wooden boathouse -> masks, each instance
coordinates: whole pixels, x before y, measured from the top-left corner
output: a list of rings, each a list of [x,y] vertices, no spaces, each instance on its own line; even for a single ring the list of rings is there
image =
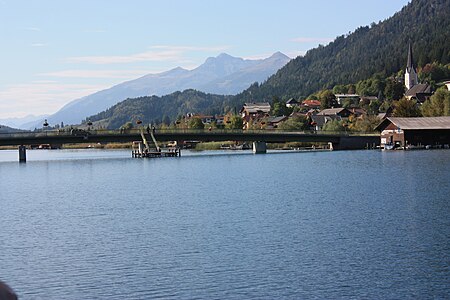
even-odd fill
[[[450,116],[446,116],[442,117],[423,117],[407,118],[389,117],[383,120],[375,129],[381,132],[380,141],[381,148],[386,149],[398,148],[402,149],[427,148],[449,148],[450,142]]]

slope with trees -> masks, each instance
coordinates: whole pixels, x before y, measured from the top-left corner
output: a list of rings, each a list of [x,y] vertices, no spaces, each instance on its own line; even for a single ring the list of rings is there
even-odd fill
[[[271,99],[274,95],[286,100],[292,97],[297,98],[304,98],[308,95],[322,89],[330,89],[336,85],[354,83],[369,78],[378,73],[385,77],[395,74],[404,68],[406,64],[408,43],[412,44],[414,56],[417,66],[422,67],[429,63],[438,62],[445,65],[450,62],[450,2],[446,0],[414,0],[392,17],[382,22],[359,28],[352,33],[338,37],[327,46],[320,46],[307,52],[305,56],[300,56],[290,62],[264,83],[250,88],[238,95],[238,99],[247,99],[251,97],[259,99]]]
[[[138,119],[144,123],[164,123],[167,125],[175,120],[178,116],[183,115],[189,112],[193,113],[214,114],[221,113],[225,110],[229,111],[231,109],[226,105],[232,96],[227,96],[208,94],[194,90],[186,90],[182,92],[177,92],[161,97],[153,96],[128,99],[113,106],[107,110],[96,115],[92,116],[86,119],[95,122],[103,121],[105,128],[116,129],[128,122],[136,122]]]

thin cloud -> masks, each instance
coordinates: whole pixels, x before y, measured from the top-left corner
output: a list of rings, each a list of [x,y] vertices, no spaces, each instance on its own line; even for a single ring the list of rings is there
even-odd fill
[[[26,29],[24,30],[31,31],[41,31],[41,29],[36,27],[27,27],[23,29]]]
[[[180,46],[160,45],[155,45],[150,47],[152,49],[166,49],[182,51],[196,51],[213,52],[217,52],[224,51],[230,48],[230,46],[213,46],[209,47],[189,46]]]
[[[44,47],[48,45],[44,43],[43,43],[34,43],[30,45],[33,47]]]
[[[303,56],[305,55],[307,51],[293,51],[285,53],[285,54],[291,58],[295,58],[299,56]]]
[[[184,53],[191,51],[200,51],[205,52],[212,51],[216,52],[219,51],[223,51],[228,48],[223,46],[209,47],[174,46],[157,45],[159,46],[152,46],[149,51],[133,54],[121,56],[87,56],[71,57],[67,59],[68,62],[73,63],[109,64],[116,64],[131,63],[151,61],[157,62],[166,61],[177,61],[184,60]]]
[[[99,78],[122,79],[128,79],[142,76],[148,74],[153,74],[160,73],[166,70],[151,71],[147,70],[62,70],[64,71],[59,71],[43,73],[38,74],[38,76],[44,76],[60,78]]]
[[[257,54],[249,56],[245,56],[243,57],[244,59],[253,60],[257,60],[266,59],[272,56],[275,53],[265,53],[263,54]],[[296,55],[291,55],[292,52],[285,53],[280,51],[282,53],[290,58],[296,57]]]
[[[150,61],[168,61],[177,59],[181,57],[179,52],[175,51],[150,51],[124,56],[88,56],[72,57],[68,59],[68,62],[75,63],[80,63],[103,64],[111,64],[130,63]]]
[[[303,43],[328,43],[332,41],[334,39],[330,38],[326,38],[308,37],[299,37],[291,40],[292,42]]]

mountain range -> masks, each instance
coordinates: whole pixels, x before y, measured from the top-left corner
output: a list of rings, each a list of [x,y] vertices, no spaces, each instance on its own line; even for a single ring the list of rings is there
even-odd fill
[[[180,67],[162,73],[146,75],[137,79],[125,82],[70,102],[54,114],[47,117],[49,124],[58,124],[62,122],[66,124],[78,124],[87,117],[103,111],[125,99],[153,95],[160,96],[187,89],[194,89],[209,93],[226,95],[239,93],[255,82],[262,82],[286,64],[291,59],[280,52],[277,52],[265,59],[252,60],[235,57],[223,53],[215,57],[207,58],[203,64],[192,70],[187,70]]]

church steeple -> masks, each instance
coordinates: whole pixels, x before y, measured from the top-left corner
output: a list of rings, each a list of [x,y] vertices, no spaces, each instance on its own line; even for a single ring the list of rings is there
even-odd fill
[[[409,43],[408,53],[407,66],[407,70],[410,71],[414,69],[414,66],[413,57],[411,43]]]
[[[418,78],[416,70],[414,66],[413,56],[412,51],[411,42],[410,44],[409,42],[407,63],[405,75],[405,85],[407,89],[408,90],[418,83]]]

